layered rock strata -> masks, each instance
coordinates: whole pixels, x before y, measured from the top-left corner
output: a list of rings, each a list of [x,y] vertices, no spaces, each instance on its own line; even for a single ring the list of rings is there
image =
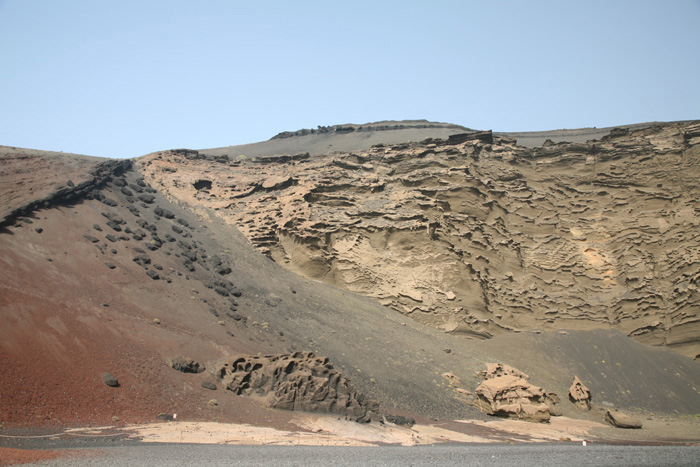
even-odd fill
[[[541,148],[525,148],[508,138],[456,138],[374,147],[367,151],[311,156],[307,154],[218,160],[195,151],[154,153],[138,162],[149,181],[177,200],[196,209],[203,205],[239,227],[257,249],[294,272],[369,296],[425,324],[470,337],[485,338],[508,331],[615,328],[646,344],[670,346],[689,356],[700,355],[700,186],[700,123],[686,122],[632,129],[616,128],[601,140],[575,144],[546,142]]]

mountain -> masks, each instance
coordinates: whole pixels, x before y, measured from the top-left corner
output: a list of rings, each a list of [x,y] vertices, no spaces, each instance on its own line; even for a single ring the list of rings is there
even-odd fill
[[[329,375],[327,364],[350,382],[352,397],[374,413],[445,419],[487,418],[464,398],[482,381],[478,374],[490,362],[505,363],[529,374],[531,382],[559,395],[564,415],[590,418],[565,400],[574,375],[592,390],[594,403],[642,412],[696,414],[700,405],[700,369],[690,357],[697,356],[697,198],[698,122],[672,123],[613,130],[601,140],[588,143],[549,143],[537,148],[520,147],[512,137],[420,122],[382,122],[367,130],[329,130],[281,136],[254,146],[260,150],[167,150],[130,160],[110,160],[0,146],[0,199],[0,421],[10,427],[144,422],[166,412],[187,420],[210,420],[290,426],[286,413],[260,408],[269,398],[240,397],[224,389],[223,361],[242,354],[251,361],[265,355],[302,359],[287,368],[291,377]],[[327,155],[304,147],[309,140],[343,149]],[[191,358],[207,369],[190,374],[173,369]],[[329,360],[317,368],[307,352]],[[350,147],[350,136],[373,144]],[[267,155],[281,145],[294,151]]]

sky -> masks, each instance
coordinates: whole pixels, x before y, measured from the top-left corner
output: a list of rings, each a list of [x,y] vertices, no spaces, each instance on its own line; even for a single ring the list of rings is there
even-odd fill
[[[0,0],[0,145],[111,157],[134,157],[169,148],[210,148],[264,141],[280,132],[328,125],[389,120],[420,119],[454,123],[481,130],[522,131],[611,126],[651,121],[700,120],[700,0],[531,1],[403,0],[304,1],[170,0]]]

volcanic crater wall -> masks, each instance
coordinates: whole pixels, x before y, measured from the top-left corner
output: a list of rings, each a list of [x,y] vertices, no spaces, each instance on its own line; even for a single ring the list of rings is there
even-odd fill
[[[211,208],[242,231],[255,247],[292,271],[369,296],[427,325],[481,339],[506,331],[616,328],[647,344],[670,346],[693,358],[700,353],[699,281],[700,277],[700,189],[700,122],[653,125],[642,129],[617,128],[602,140],[585,143],[550,143],[537,148],[524,148],[509,138],[435,140],[372,148],[368,151],[309,156],[222,160],[200,155],[163,152],[144,157],[137,162],[149,180],[182,204]]]

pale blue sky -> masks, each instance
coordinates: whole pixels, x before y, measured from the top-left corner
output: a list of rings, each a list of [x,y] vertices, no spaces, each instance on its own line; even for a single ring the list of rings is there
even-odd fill
[[[427,1],[296,1],[0,0],[0,144],[111,157],[134,157],[158,150],[179,147],[204,148],[263,141],[281,131],[344,123],[361,123],[389,119],[426,119],[500,131],[518,131],[612,125],[700,118],[700,1]]]

